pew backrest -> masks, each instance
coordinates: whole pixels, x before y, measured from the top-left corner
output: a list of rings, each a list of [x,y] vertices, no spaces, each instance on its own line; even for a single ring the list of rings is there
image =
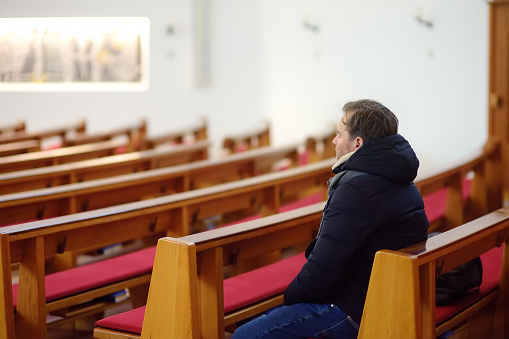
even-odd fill
[[[431,222],[429,231],[445,231],[481,216],[502,207],[503,201],[501,187],[499,183],[501,164],[500,143],[496,140],[489,140],[481,152],[462,164],[449,168],[441,169],[439,173],[433,173],[426,175],[419,174],[415,183],[425,200],[430,199],[440,200],[440,194],[445,196],[444,216],[437,221]]]
[[[204,118],[200,118],[198,122],[183,128],[181,128],[177,131],[170,131],[165,133],[150,137],[145,140],[144,145],[145,149],[153,148],[161,145],[168,144],[172,145],[175,144],[183,144],[201,140],[207,139],[207,120]]]
[[[95,143],[59,148],[51,150],[46,150],[2,157],[0,159],[0,173],[12,172],[67,163],[76,161],[99,158],[105,156],[113,155],[117,153],[119,148],[127,146],[123,140],[110,140]]]
[[[30,140],[37,140],[42,141],[49,138],[54,137],[60,137],[62,140],[62,144],[64,144],[68,134],[81,134],[86,132],[86,125],[84,121],[79,121],[79,122],[65,126],[50,128],[42,131],[36,132],[30,132],[23,130],[8,133],[0,134],[0,144],[23,141]]]
[[[0,157],[13,155],[26,153],[39,151],[41,150],[40,146],[40,142],[36,140],[27,140],[29,141],[24,141],[2,144],[0,144]]]
[[[235,153],[237,152],[264,146],[270,145],[270,126],[268,122],[266,122],[260,126],[244,132],[230,135],[225,137],[223,141],[223,147],[227,152],[231,153]]]
[[[71,184],[14,193],[0,195],[0,226],[19,222],[28,221],[91,210],[160,196],[242,179],[273,171],[272,164],[280,159],[290,159],[293,168],[297,165],[298,157],[298,144],[289,146],[273,147],[265,147],[231,155],[218,159],[210,159],[179,165],[123,175]]]
[[[0,194],[4,194],[85,181],[141,171],[206,159],[208,155],[210,144],[207,140],[201,140],[189,145],[179,145],[172,147],[160,147],[148,150],[115,155],[105,157],[46,167],[0,174]]]
[[[147,124],[145,120],[128,126],[116,128],[110,130],[102,133],[86,134],[83,133],[68,137],[64,142],[63,146],[74,146],[110,140],[121,137],[126,137],[127,143],[126,151],[135,151],[145,149],[144,143],[145,143],[147,131]]]
[[[0,134],[20,132],[21,131],[25,131],[26,127],[26,125],[24,121],[20,121],[15,123],[10,124],[0,125]]]

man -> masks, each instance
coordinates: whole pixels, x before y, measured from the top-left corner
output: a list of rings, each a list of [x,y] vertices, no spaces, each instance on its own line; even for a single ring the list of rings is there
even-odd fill
[[[426,239],[429,223],[425,214],[422,197],[413,183],[417,173],[419,162],[409,143],[397,133],[398,119],[389,109],[374,100],[361,100],[345,104],[343,108],[344,114],[338,125],[334,141],[337,161],[332,168],[335,175],[329,182],[329,197],[323,212],[318,236],[311,242],[306,251],[307,261],[287,289],[284,296],[285,307],[247,323],[234,332],[233,339],[272,338],[276,339],[305,338],[357,338],[358,331],[375,253],[382,249],[396,250]]]

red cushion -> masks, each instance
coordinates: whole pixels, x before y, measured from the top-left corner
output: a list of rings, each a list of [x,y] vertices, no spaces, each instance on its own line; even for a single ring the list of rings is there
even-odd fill
[[[502,257],[503,247],[498,248],[494,248],[480,256],[483,264],[483,280],[479,290],[479,292],[471,292],[466,297],[462,298],[451,305],[436,307],[435,315],[436,323],[439,324],[445,321],[464,309],[468,307],[498,287],[502,262]]]
[[[227,313],[282,292],[300,269],[305,261],[304,255],[298,255],[268,266],[224,280],[224,297],[225,313]],[[435,317],[437,325],[448,319],[492,291],[498,286],[502,259],[502,248],[495,248],[480,256],[483,263],[483,281],[479,292],[474,292],[450,306],[437,307]],[[109,317],[96,322],[96,326],[140,334],[142,326],[145,307]],[[250,291],[250,295],[246,295],[245,291]]]
[[[437,221],[444,217],[445,213],[448,189],[444,188],[429,194],[423,197],[426,214],[430,223],[432,223]],[[466,178],[463,182],[463,199],[466,200],[470,195],[472,180]]]
[[[263,267],[225,280],[224,283],[224,312],[229,313],[233,311],[284,292],[290,283],[300,270],[306,261],[304,255],[300,254]]]
[[[306,260],[303,253],[246,273],[224,280],[224,312],[228,313],[283,292],[291,281],[300,270]],[[96,322],[96,326],[139,334],[141,334],[145,307],[136,309],[102,319]],[[245,292],[250,290],[250,294]]]
[[[137,334],[141,334],[143,322],[146,306],[142,306],[144,307],[137,308],[133,310],[114,315],[100,320],[95,323],[96,326],[111,329]]]
[[[156,245],[148,248],[91,264],[78,267],[45,276],[46,292],[46,300],[51,301],[102,286],[151,272],[155,256]],[[13,296],[14,306],[16,308],[18,292],[18,286],[16,283],[13,287]]]

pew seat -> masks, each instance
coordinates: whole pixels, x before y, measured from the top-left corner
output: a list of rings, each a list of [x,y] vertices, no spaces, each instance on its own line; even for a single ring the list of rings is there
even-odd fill
[[[45,280],[46,302],[56,301],[60,298],[67,297],[91,290],[121,282],[151,273],[155,254],[156,246],[152,246],[147,248],[108,259],[93,263],[46,275]],[[13,283],[13,304],[16,308],[18,296],[18,285]],[[50,304],[49,309],[53,308]]]
[[[305,261],[304,255],[297,255],[273,264],[224,280],[224,312],[226,316],[230,313],[273,297],[280,295],[300,270]],[[502,255],[503,247],[497,247],[485,253],[480,256],[483,263],[483,281],[478,291],[474,291],[446,306],[440,306],[436,307],[435,319],[437,326],[455,316],[492,292],[498,287],[502,262]],[[145,311],[145,306],[98,320],[95,325],[100,328],[95,331],[96,338],[109,338],[100,334],[102,330],[104,334],[110,330],[131,333],[133,338],[139,337],[141,333]]]
[[[55,302],[54,305],[48,305],[49,310],[60,308],[57,301],[60,298],[68,298],[71,296],[81,294],[91,290],[98,290],[99,294],[94,292],[94,295],[102,296],[100,288],[106,288],[115,284],[120,289],[127,288],[132,285],[130,279],[140,278],[148,281],[151,273],[156,249],[156,245],[146,248],[101,261],[69,269],[51,274],[45,275],[45,291],[46,303]],[[286,211],[320,202],[322,199],[321,191],[308,197],[305,197],[297,201],[281,206],[280,212]],[[242,299],[242,287],[247,283],[248,279],[258,280],[257,276],[248,272],[246,277],[242,280],[236,277],[237,285],[233,280],[228,284],[234,284],[236,290],[234,299]],[[12,288],[13,292],[13,306],[16,307],[18,294],[18,284],[13,284]],[[228,308],[225,302],[225,311],[243,306],[242,301],[240,306],[234,303]],[[238,223],[261,217],[262,216],[251,217],[234,223]]]
[[[303,254],[299,254],[291,257],[249,272],[230,278],[224,280],[224,311],[227,319],[229,314],[241,309],[265,300],[281,295],[305,262],[305,258]],[[96,325],[101,327],[139,335],[141,334],[143,319],[145,312],[145,306],[128,311],[99,320]]]

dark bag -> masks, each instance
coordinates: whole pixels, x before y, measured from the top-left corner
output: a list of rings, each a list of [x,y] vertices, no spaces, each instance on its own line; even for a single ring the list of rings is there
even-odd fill
[[[436,306],[442,306],[447,305],[456,299],[465,295],[472,290],[479,290],[482,280],[483,269],[481,259],[477,257],[443,274],[439,275],[436,279]],[[433,232],[428,235],[428,238],[440,233],[438,232]]]

